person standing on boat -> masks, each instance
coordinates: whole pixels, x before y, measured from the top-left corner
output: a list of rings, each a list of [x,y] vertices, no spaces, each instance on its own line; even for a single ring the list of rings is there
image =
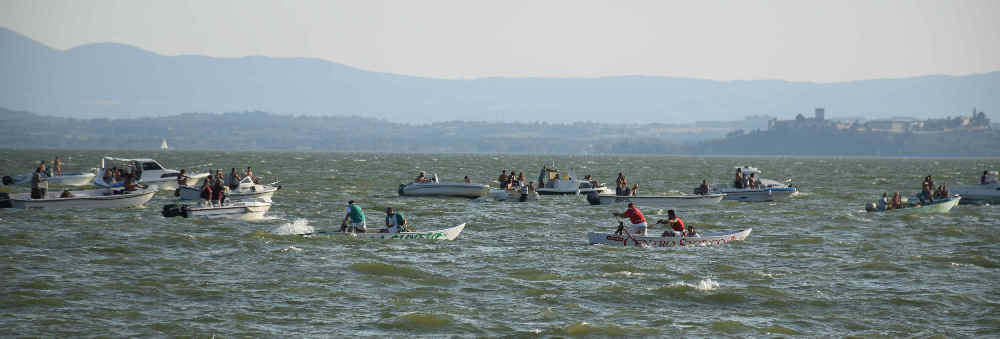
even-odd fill
[[[647,224],[646,219],[639,209],[635,207],[633,203],[629,202],[626,211],[622,213],[613,212],[612,215],[620,217],[628,217],[630,221],[631,225],[629,230],[632,235],[638,235],[645,236],[647,233]]]
[[[499,187],[502,189],[507,189],[509,178],[505,169],[504,169],[498,178]]]
[[[987,184],[988,172],[989,171],[984,171],[981,177],[980,184],[983,185]]]
[[[891,209],[899,209],[903,207],[901,199],[901,195],[900,192],[895,192],[892,200],[890,206]]]
[[[46,197],[48,186],[48,182],[47,177],[43,175],[45,171],[45,165],[43,161],[36,169],[32,176],[31,183],[31,195],[32,199],[43,199]]]
[[[136,191],[138,186],[136,183],[136,175],[133,173],[129,173],[126,178],[123,187],[124,185],[124,190],[127,192],[132,192]]]
[[[385,220],[386,228],[379,231],[381,233],[398,233],[407,230],[407,222],[404,216],[400,213],[395,213],[393,208],[389,207],[386,210],[386,218]]]
[[[59,176],[63,175],[62,174],[62,170],[60,158],[58,156],[54,158],[53,165],[53,171],[54,175]]]
[[[632,196],[636,196],[637,194],[638,189],[639,185],[637,184],[633,184],[633,187],[631,188],[630,195]]]
[[[231,172],[226,176],[226,185],[232,189],[236,189],[238,186],[241,179],[235,168],[231,168]]]
[[[213,194],[212,198],[213,204],[216,204],[221,207],[224,202],[225,198],[225,193],[224,191],[226,187],[220,170],[218,174],[214,180],[214,184],[212,188]]]
[[[243,176],[245,178],[250,178],[253,183],[255,184],[259,184],[258,178],[253,175],[253,172],[251,167],[247,167],[245,172]]]
[[[346,209],[346,214],[342,222],[342,226],[339,232],[346,232],[350,231],[356,233],[366,233],[366,220],[365,215],[361,207],[357,205],[355,205],[353,200],[350,200]],[[347,224],[349,220],[351,224]]]
[[[414,182],[415,183],[423,183],[427,181],[427,177],[426,179],[425,174],[422,170],[415,179]]]
[[[737,168],[734,183],[734,188],[736,188],[740,189],[745,188],[744,183],[745,185],[745,179],[743,174],[741,168]]]
[[[203,182],[200,192],[201,206],[210,206],[213,197],[212,182],[212,176],[208,176]]]
[[[882,196],[877,202],[877,210],[882,211],[883,211],[887,210],[887,206],[891,204],[888,200],[888,196],[886,192],[884,192]]]

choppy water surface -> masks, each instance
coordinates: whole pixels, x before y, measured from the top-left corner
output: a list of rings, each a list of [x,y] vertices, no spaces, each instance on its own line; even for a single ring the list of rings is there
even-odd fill
[[[212,336],[427,335],[767,336],[771,335],[950,336],[1000,335],[998,282],[1000,210],[994,206],[961,206],[947,215],[926,216],[865,214],[861,205],[886,191],[914,192],[925,174],[951,186],[972,182],[982,170],[1000,168],[998,159],[732,158],[578,156],[328,154],[316,153],[116,153],[120,156],[152,156],[169,167],[223,168],[253,166],[267,181],[279,179],[282,185],[267,220],[252,222],[162,218],[158,211],[173,198],[162,191],[143,209],[81,211],[0,210],[0,257],[3,267],[0,335],[89,336]],[[467,174],[475,182],[492,182],[503,168],[514,168],[534,180],[541,165],[551,163],[610,182],[621,169],[647,193],[689,191],[703,179],[729,180],[734,165],[756,165],[769,178],[792,178],[806,194],[781,203],[725,203],[709,208],[678,209],[680,216],[703,232],[754,227],[748,241],[710,248],[642,249],[587,245],[585,232],[614,229],[610,206],[588,206],[582,197],[543,197],[538,203],[507,203],[479,200],[397,197],[396,187],[423,170],[455,182]],[[374,221],[381,221],[384,207],[396,207],[419,229],[430,230],[466,222],[470,225],[456,242],[375,242],[325,236],[310,238],[284,234],[293,229],[333,230],[338,227],[348,199],[356,199]],[[0,174],[27,173],[38,160],[62,156],[71,170],[95,168],[103,152],[0,151]],[[645,210],[650,219],[662,218],[665,211]]]

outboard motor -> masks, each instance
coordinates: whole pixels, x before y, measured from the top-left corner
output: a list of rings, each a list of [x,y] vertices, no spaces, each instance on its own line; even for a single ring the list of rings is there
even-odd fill
[[[526,202],[528,198],[528,193],[526,192],[521,192],[521,193],[518,200],[520,202]]]
[[[8,176],[3,176],[2,179],[2,184],[5,186],[11,185],[13,182],[13,181],[12,177]]]
[[[600,194],[596,192],[598,191],[592,191],[587,194],[586,198],[588,202],[592,205],[600,205],[601,203],[599,195]]]
[[[407,186],[404,184],[400,184],[398,188],[398,194],[401,196],[405,195],[404,194],[404,188]]]
[[[163,207],[161,214],[165,217],[175,217],[177,216],[188,217],[188,205],[168,204]]]

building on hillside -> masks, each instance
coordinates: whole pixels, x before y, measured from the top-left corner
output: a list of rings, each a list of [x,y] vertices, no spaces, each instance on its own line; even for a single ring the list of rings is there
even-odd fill
[[[835,122],[825,119],[825,108],[816,108],[812,118],[808,118],[801,114],[798,114],[794,120],[783,120],[771,119],[768,123],[768,130],[796,129],[811,128],[831,128],[836,126]]]

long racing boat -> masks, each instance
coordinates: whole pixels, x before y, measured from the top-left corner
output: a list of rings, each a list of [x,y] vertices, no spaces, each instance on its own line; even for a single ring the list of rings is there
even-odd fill
[[[728,232],[699,234],[698,236],[676,236],[672,237],[644,236],[634,236],[626,232],[621,234],[600,232],[588,232],[588,239],[590,244],[598,244],[639,247],[667,248],[676,247],[690,247],[722,245],[734,241],[742,241],[751,233],[752,228]]]

